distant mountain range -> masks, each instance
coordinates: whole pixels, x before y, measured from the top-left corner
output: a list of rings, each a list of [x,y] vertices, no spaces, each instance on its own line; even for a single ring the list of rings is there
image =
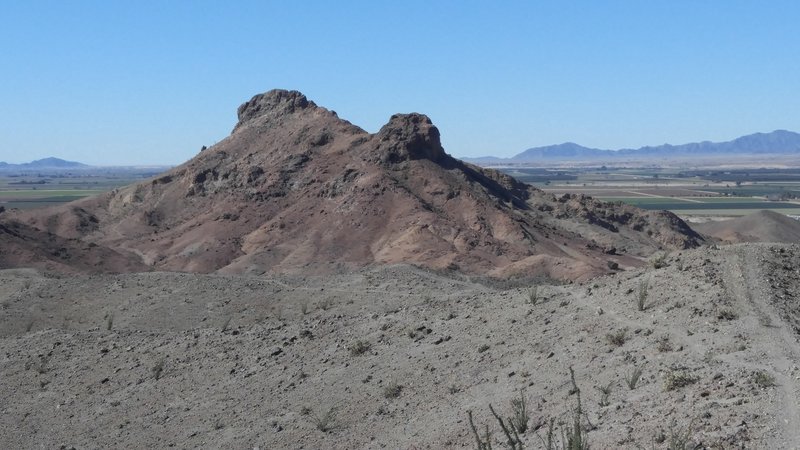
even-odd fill
[[[768,154],[800,154],[800,134],[784,130],[777,130],[770,133],[757,133],[741,137],[730,141],[717,143],[708,141],[678,145],[665,144],[657,146],[647,146],[635,149],[608,150],[584,147],[578,144],[569,142],[561,144],[528,149],[510,158],[502,158],[491,156],[475,158],[462,158],[466,161],[485,164],[498,163],[520,163],[547,160],[600,160],[630,158],[639,158],[650,159],[680,157],[702,157],[734,155],[738,156]]]
[[[0,162],[0,170],[29,170],[62,169],[77,169],[91,167],[89,166],[78,162],[68,161],[58,158],[50,157],[26,163],[18,164],[11,164],[4,162]]]

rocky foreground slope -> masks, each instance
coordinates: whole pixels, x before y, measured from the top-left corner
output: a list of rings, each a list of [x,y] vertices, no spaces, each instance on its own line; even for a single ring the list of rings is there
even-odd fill
[[[231,135],[186,163],[157,178],[59,208],[0,216],[66,239],[76,239],[126,256],[133,255],[153,270],[234,273],[333,273],[379,264],[406,263],[424,267],[495,276],[543,276],[561,279],[582,279],[611,271],[610,267],[634,267],[658,249],[682,249],[696,246],[703,240],[674,215],[666,212],[647,212],[628,206],[607,204],[581,196],[553,197],[500,173],[461,162],[446,154],[439,140],[439,130],[422,114],[398,114],[373,135],[339,118],[336,113],[317,106],[299,92],[276,90],[253,97],[238,109],[239,120]],[[22,267],[36,258],[13,258],[3,254],[2,267]],[[130,267],[108,261],[107,269],[126,272]],[[0,244],[14,238],[0,232]],[[54,261],[46,268],[56,268],[62,261]]]
[[[319,277],[198,275],[166,273],[49,277],[30,270],[0,271],[0,447],[5,448],[342,448],[472,448],[475,444],[466,413],[471,410],[478,428],[488,425],[494,448],[502,448],[506,439],[488,408],[490,403],[504,417],[512,415],[511,400],[524,396],[529,416],[520,438],[527,449],[541,448],[551,419],[557,435],[571,422],[578,395],[569,378],[569,367],[573,367],[584,413],[580,423],[592,448],[666,448],[671,440],[689,442],[685,448],[796,448],[800,443],[800,348],[798,344],[800,259],[797,245],[746,244],[673,253],[653,268],[639,269],[569,285],[536,285],[516,287],[489,286],[463,276],[444,276],[407,266],[373,267],[349,274]],[[631,376],[639,369],[642,375],[632,385]],[[643,311],[637,306],[644,285]]]

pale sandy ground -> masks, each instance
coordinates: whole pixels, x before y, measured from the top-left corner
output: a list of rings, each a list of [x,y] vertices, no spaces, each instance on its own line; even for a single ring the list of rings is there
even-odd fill
[[[529,405],[531,429],[551,418],[564,422],[577,401],[567,374],[572,366],[581,390],[591,448],[667,448],[671,426],[707,448],[800,448],[800,344],[800,307],[795,296],[800,280],[798,246],[750,244],[672,253],[665,268],[633,270],[575,285],[538,284],[539,303],[526,303],[532,282],[511,285],[483,284],[456,274],[437,274],[406,266],[381,267],[337,276],[308,278],[223,276],[165,273],[57,278],[23,270],[0,271],[0,448],[261,448],[348,449],[475,448],[465,412],[472,409],[479,426],[489,423],[495,448],[503,448],[503,434],[487,409],[490,402],[501,414],[510,415],[510,400],[522,391]],[[521,435],[526,448],[541,448],[545,427]],[[665,379],[681,372],[696,382],[666,391]],[[333,407],[337,411],[326,432],[318,430],[314,420]],[[638,291],[642,282],[650,284],[645,312],[635,308]],[[638,386],[631,391],[624,379],[636,366],[644,371]],[[607,342],[607,333],[625,328],[627,340],[619,347]],[[349,350],[357,340],[367,342],[370,348],[358,356]],[[599,406],[601,385],[612,389],[607,406]],[[754,375],[763,371],[775,386],[759,386]],[[399,396],[386,397],[389,385],[399,385]]]

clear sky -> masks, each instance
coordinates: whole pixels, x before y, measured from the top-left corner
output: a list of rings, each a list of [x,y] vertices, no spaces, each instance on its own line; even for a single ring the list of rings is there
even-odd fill
[[[378,1],[81,1],[0,0],[0,161],[21,162],[52,156],[94,164],[179,164],[229,134],[236,121],[236,107],[253,95],[274,88],[295,89],[372,133],[395,112],[427,113],[441,130],[445,149],[456,156],[512,155],[530,147],[572,141],[592,147],[615,148],[710,140],[716,141],[780,129],[800,130],[800,1],[673,0],[649,1]]]

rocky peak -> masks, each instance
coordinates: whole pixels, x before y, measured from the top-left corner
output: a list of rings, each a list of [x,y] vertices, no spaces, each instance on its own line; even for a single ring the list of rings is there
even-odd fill
[[[23,213],[11,211],[0,214],[0,226],[14,220],[31,228],[31,233],[15,237],[0,230],[0,264],[10,238],[26,258],[15,261],[54,261],[66,268],[100,270],[94,263],[108,256],[99,252],[89,265],[76,266],[88,254],[77,252],[90,242],[121,256],[110,266],[118,270],[156,269],[195,272],[252,273],[267,271],[294,273],[321,273],[380,264],[403,263],[438,269],[458,267],[460,271],[487,276],[544,276],[565,279],[580,279],[609,271],[609,260],[624,268],[642,263],[642,258],[657,248],[686,248],[700,242],[677,217],[603,203],[589,198],[568,196],[557,199],[501,173],[464,163],[444,153],[439,131],[427,116],[415,113],[394,115],[377,133],[370,134],[316,105],[298,91],[274,90],[253,97],[238,109],[239,122],[233,134],[185,164],[159,177],[73,204]],[[603,253],[604,247],[626,249],[621,256]],[[71,252],[65,257],[60,256],[62,246]],[[41,255],[57,254],[57,261]]]
[[[391,117],[389,122],[377,133],[379,151],[383,162],[394,163],[407,160],[426,159],[436,162],[447,156],[441,144],[439,130],[433,125],[431,119],[425,115],[416,113],[396,114]]]
[[[246,123],[254,119],[268,114],[279,115],[291,114],[299,110],[317,107],[315,103],[309,100],[301,92],[293,90],[274,89],[264,93],[256,95],[240,106],[237,111],[238,118],[238,122],[233,131],[235,131]]]

